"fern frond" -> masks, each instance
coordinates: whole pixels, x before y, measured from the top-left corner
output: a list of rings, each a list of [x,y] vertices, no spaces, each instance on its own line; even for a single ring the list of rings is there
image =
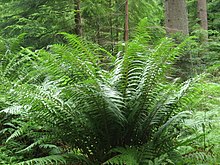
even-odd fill
[[[93,49],[90,49],[91,45],[92,44],[87,44],[86,42],[82,42],[82,38],[81,40],[75,35],[71,35],[67,33],[61,33],[68,41],[72,47],[73,48],[73,52],[74,54],[78,54],[78,58],[79,56],[83,62],[84,60],[84,62],[88,60],[89,61],[91,61],[94,65],[96,64],[100,64],[100,62],[99,58],[94,56],[94,52]]]
[[[1,112],[8,113],[9,114],[16,115],[24,113],[28,111],[28,110],[32,107],[28,106],[15,105],[8,107],[0,111]]]
[[[20,136],[24,134],[22,133],[25,133],[28,129],[29,131],[30,123],[27,123],[21,126],[21,127],[16,130],[7,138],[6,143],[10,141],[12,139]]]
[[[43,138],[42,138],[38,140],[27,147],[23,149],[16,152],[16,153],[20,153],[29,151],[35,147],[36,146],[37,146],[43,142]]]
[[[104,165],[107,164],[114,165],[112,164],[124,165],[122,164],[133,165],[138,165],[139,163],[138,157],[138,153],[136,148],[131,148],[129,147],[123,148],[117,147],[119,148],[115,148],[111,150],[111,152],[116,153],[117,153],[119,154],[110,159],[105,162]]]
[[[66,162],[65,158],[61,155],[52,155],[48,156],[39,158],[36,158],[29,160],[18,163],[15,165],[31,165],[35,164],[44,165],[53,164],[55,165],[66,164]]]

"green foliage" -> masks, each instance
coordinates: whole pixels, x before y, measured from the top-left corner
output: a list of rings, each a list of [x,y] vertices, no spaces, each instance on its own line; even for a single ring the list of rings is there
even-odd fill
[[[189,132],[185,132],[185,134],[194,137],[198,136],[197,140],[187,146],[181,147],[177,150],[184,156],[184,162],[191,164],[217,164],[219,160],[219,141],[217,140],[219,136],[219,106],[220,108],[219,99],[220,94],[219,91],[219,84],[215,82],[216,80],[210,78],[210,73],[204,75],[200,75],[200,79],[196,85],[197,93],[194,98],[194,103],[190,107],[192,110],[192,118],[185,120],[185,127],[190,128]]]
[[[218,18],[219,18],[220,14],[219,10],[218,9],[220,6],[220,2],[216,0],[208,0],[208,11],[209,25],[209,29],[215,30],[218,31],[220,30],[220,22]]]
[[[103,164],[147,164],[151,165],[172,164],[216,164],[220,161],[219,154],[219,91],[219,60],[219,42],[217,1],[208,1],[209,9],[209,37],[209,44],[199,44],[199,38],[204,31],[198,30],[195,10],[196,1],[190,0],[188,4],[190,13],[192,35],[197,36],[184,40],[180,43],[179,35],[175,37],[176,41],[164,37],[166,32],[160,26],[163,16],[160,0],[146,1],[129,1],[130,34],[131,42],[121,44],[122,48],[118,48],[123,37],[124,7],[124,1],[118,0],[105,1],[99,0],[86,0],[81,2],[81,9],[84,38],[104,46],[107,50],[70,34],[57,32],[63,31],[71,33],[74,28],[74,5],[72,1],[48,0],[31,1],[26,0],[0,1],[0,11],[1,19],[0,24],[2,36],[0,40],[0,164]],[[178,79],[173,78],[172,74],[175,73],[175,77],[185,79],[201,73],[205,70],[207,74],[199,76],[200,80],[191,88],[191,80],[177,84]],[[118,49],[122,50],[116,57],[106,50],[116,53]],[[33,50],[41,47],[45,49]],[[179,53],[186,56],[179,57]],[[139,23],[138,29],[134,27]],[[175,65],[175,69],[170,66]]]
[[[74,15],[73,4],[71,1],[43,0],[36,1],[26,0],[15,0],[17,1],[0,2],[0,6],[2,6],[1,15],[1,21],[0,25],[1,31],[0,31],[2,35],[8,38],[11,37],[15,37],[21,34],[25,33],[26,35],[22,44],[25,47],[30,46],[36,48],[40,48],[56,42],[61,41],[59,36],[57,36],[57,33],[62,31],[71,32],[74,25],[73,21],[74,19]]]
[[[208,23],[208,29],[210,30],[219,31],[220,29],[220,25],[219,18],[218,20],[220,14],[219,10],[218,10],[220,6],[220,2],[217,0],[207,0],[207,5]],[[189,15],[189,25],[192,32],[195,28],[195,25],[198,24],[199,19],[197,17],[197,0],[187,0]],[[198,30],[198,27],[197,28]]]
[[[82,21],[83,37],[89,40],[97,43],[103,46],[108,50],[113,52],[117,52],[117,47],[114,46],[120,41],[122,41],[124,37],[124,1],[120,0],[112,0],[108,1],[98,0],[85,0],[80,2],[81,10],[77,11],[74,10],[74,1],[70,0],[63,1],[61,0],[40,0],[36,1],[26,0],[18,0],[14,1],[0,1],[0,16],[1,14],[0,31],[1,35],[8,38],[11,37],[13,38],[21,34],[26,34],[21,46],[25,47],[41,48],[51,44],[63,42],[62,37],[56,34],[60,32],[74,33],[75,24],[74,19],[76,12],[81,13]],[[137,1],[133,0],[129,2],[129,17],[130,21],[129,26],[131,36],[133,36],[133,32],[141,19],[147,18],[148,22],[147,28],[151,29],[153,31],[154,27],[159,27],[163,17],[163,13],[158,0],[144,1],[143,0]]]

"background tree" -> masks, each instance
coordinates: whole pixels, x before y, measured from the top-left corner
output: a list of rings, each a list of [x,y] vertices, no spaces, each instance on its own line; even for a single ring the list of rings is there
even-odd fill
[[[125,3],[125,23],[124,34],[124,38],[125,42],[127,42],[129,38],[129,9],[128,0],[126,0]]]
[[[80,35],[78,36],[82,36],[83,31],[82,30],[82,25],[81,12],[80,5],[81,1],[79,0],[74,0],[75,4],[74,3],[75,11],[75,34]]]
[[[208,30],[208,26],[207,13],[207,5],[206,0],[198,0],[197,7],[198,15],[199,23],[202,29],[204,30]],[[203,41],[207,41],[208,39],[208,34],[209,33],[205,32],[202,37],[201,40]]]
[[[187,35],[189,34],[188,23],[188,15],[186,1],[184,0],[165,0],[165,23],[166,29],[168,34],[175,33],[179,32]]]
[[[198,14],[199,22],[201,26],[204,30],[208,30],[208,26],[207,15],[207,7],[206,0],[198,0],[198,9],[197,7]]]

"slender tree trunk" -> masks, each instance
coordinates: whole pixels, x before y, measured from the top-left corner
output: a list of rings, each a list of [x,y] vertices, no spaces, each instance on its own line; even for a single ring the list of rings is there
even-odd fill
[[[109,7],[111,8],[110,15],[110,31],[111,45],[111,53],[113,53],[114,49],[114,42],[113,29],[113,19],[112,6],[112,0],[109,0]]]
[[[187,10],[186,1],[184,0],[165,0],[165,13],[166,17],[165,22],[166,30],[168,34],[180,32],[184,34],[188,35],[189,32],[188,27],[188,14]]]
[[[116,36],[115,40],[117,44],[120,39],[119,38],[119,32],[120,34],[119,27],[120,27],[119,22],[119,15],[120,17],[119,12],[120,14],[119,6],[120,8],[119,3],[121,1],[117,0],[116,0],[115,9],[116,7],[115,11],[116,21],[116,28],[115,26],[116,30]]]
[[[74,3],[75,15],[75,32],[78,36],[82,36],[82,25],[81,21],[80,6],[80,0],[74,0],[75,5]]]
[[[202,29],[207,30],[208,30],[208,26],[207,15],[207,5],[206,0],[198,0],[197,6],[197,10],[199,21],[199,23]],[[203,42],[208,40],[208,33],[206,33],[202,36],[201,41],[203,41]]]
[[[129,13],[128,9],[129,11],[128,6],[128,0],[126,0],[125,3],[125,25],[124,34],[124,38],[125,42],[128,41],[129,37]]]

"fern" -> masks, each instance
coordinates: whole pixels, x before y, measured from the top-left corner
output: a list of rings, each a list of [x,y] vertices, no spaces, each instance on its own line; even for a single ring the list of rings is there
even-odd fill
[[[31,164],[35,163],[42,164],[66,164],[71,157],[68,153],[69,150],[80,149],[81,155],[72,158],[80,162],[99,164],[104,162],[108,163],[135,164],[150,162],[164,154],[171,152],[181,144],[177,142],[180,134],[181,128],[178,124],[182,119],[186,117],[185,109],[189,101],[187,93],[190,88],[190,80],[178,86],[174,83],[170,85],[166,80],[167,73],[172,64],[184,48],[184,44],[176,45],[169,39],[163,37],[157,46],[148,49],[147,45],[141,44],[142,41],[137,38],[130,42],[122,57],[113,58],[108,52],[98,48],[96,46],[81,40],[76,36],[64,33],[64,35],[69,42],[69,45],[51,45],[48,51],[42,50],[32,52],[29,50],[23,50],[26,54],[28,59],[34,58],[36,62],[30,60],[25,62],[25,66],[28,67],[24,72],[31,69],[25,79],[18,79],[19,83],[16,83],[9,95],[14,100],[1,112],[8,113],[15,113],[22,116],[28,121],[24,124],[8,137],[7,143],[19,137],[29,136],[33,141],[20,149],[17,153],[26,153],[35,149],[39,148],[46,152],[56,150],[56,155],[41,155],[42,158],[34,158],[19,164]],[[103,67],[103,60],[107,60]],[[52,148],[53,144],[59,148]]]

